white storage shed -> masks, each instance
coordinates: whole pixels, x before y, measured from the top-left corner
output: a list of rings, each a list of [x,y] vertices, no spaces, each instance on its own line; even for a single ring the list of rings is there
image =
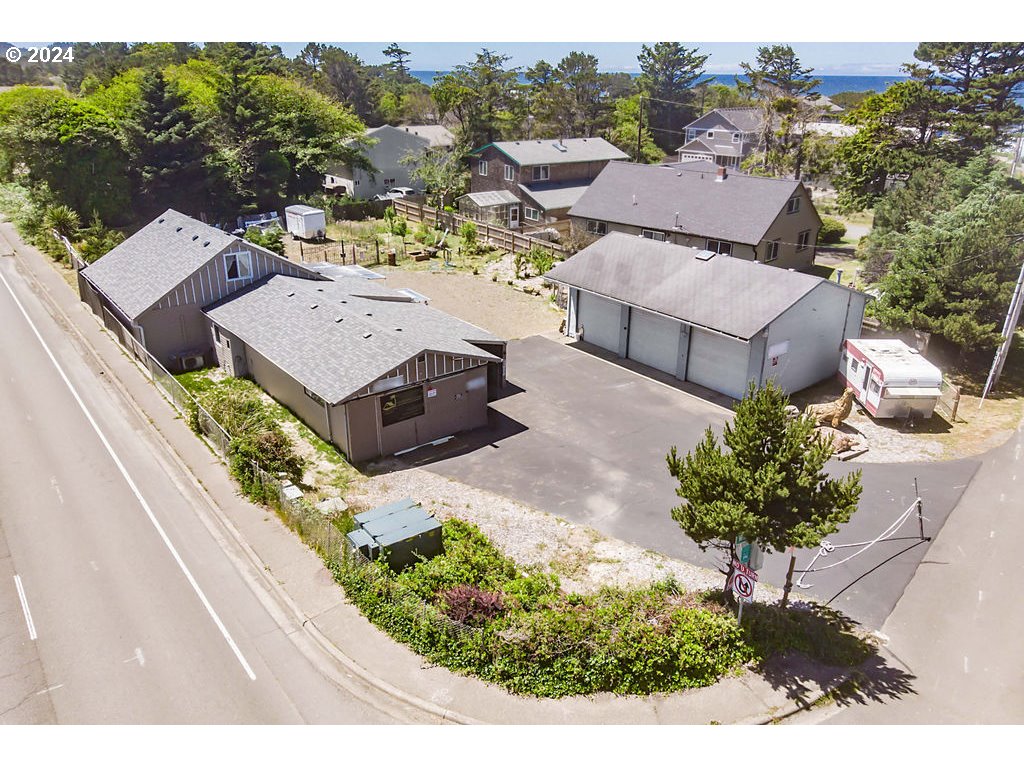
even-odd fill
[[[304,205],[292,205],[285,208],[287,231],[294,236],[304,239],[322,239],[326,234],[326,216],[324,210]]]

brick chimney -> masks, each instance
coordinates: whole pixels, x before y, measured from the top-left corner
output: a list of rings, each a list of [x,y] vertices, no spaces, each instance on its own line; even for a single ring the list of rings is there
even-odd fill
[[[718,166],[715,181],[717,182],[721,182],[725,180],[727,176],[727,170],[725,166]]]

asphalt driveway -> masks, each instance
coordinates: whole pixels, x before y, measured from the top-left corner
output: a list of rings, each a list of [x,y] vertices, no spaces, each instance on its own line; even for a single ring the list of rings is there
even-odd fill
[[[460,436],[441,446],[418,450],[403,457],[402,466],[415,465],[508,497],[609,535],[697,565],[717,567],[716,559],[684,536],[668,513],[679,501],[664,459],[672,444],[684,453],[694,447],[709,426],[718,434],[731,414],[726,409],[587,352],[536,335],[508,343],[509,395],[491,404],[490,427]],[[864,490],[858,512],[831,540],[837,545],[872,541],[913,502],[915,476],[924,499],[925,536],[936,534],[980,464],[976,459],[934,464],[900,464],[834,463],[834,474],[862,469]],[[900,555],[900,551],[916,542],[912,539],[880,542],[847,563],[804,577],[814,587],[806,592],[826,601],[845,589],[832,604],[869,627],[879,627],[892,610],[928,548],[925,542]],[[760,579],[781,587],[790,558],[779,554],[766,557]],[[834,564],[860,547],[839,548],[815,567]],[[918,531],[916,517],[891,535],[915,537]],[[798,552],[797,569],[806,568],[816,551]]]

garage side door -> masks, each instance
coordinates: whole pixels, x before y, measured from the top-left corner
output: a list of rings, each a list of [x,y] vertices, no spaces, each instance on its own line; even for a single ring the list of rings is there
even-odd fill
[[[691,338],[686,380],[739,399],[745,394],[749,352],[749,345],[744,343],[716,335],[694,327],[691,333]]]
[[[628,350],[628,358],[675,376],[679,349],[680,322],[633,307],[630,316]]]
[[[579,294],[578,321],[577,329],[584,328],[584,341],[617,353],[619,346],[621,307],[617,302],[581,290]]]

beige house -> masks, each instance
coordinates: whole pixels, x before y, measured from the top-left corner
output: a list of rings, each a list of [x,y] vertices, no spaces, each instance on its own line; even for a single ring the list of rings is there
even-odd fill
[[[577,242],[591,242],[610,232],[620,232],[790,269],[806,269],[812,266],[821,220],[805,187],[798,181],[744,175],[710,163],[696,162],[656,166],[615,162],[608,165],[569,212],[573,235]]]

